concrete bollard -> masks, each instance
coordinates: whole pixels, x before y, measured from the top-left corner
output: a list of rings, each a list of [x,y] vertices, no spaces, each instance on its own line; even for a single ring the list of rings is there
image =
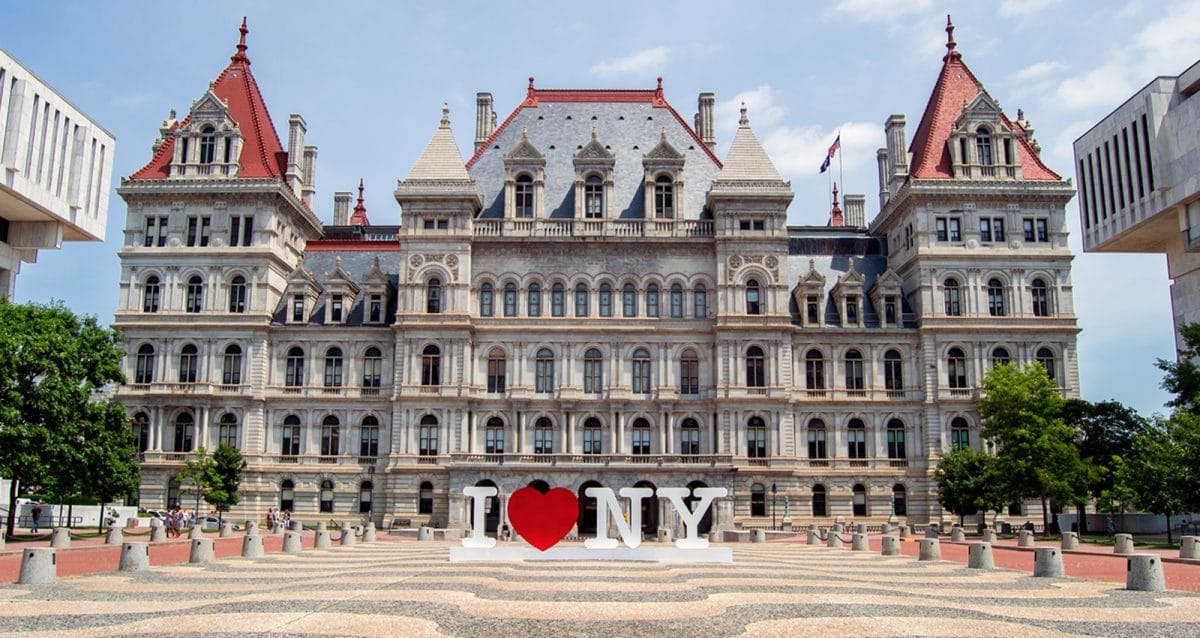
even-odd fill
[[[844,532],[845,528],[844,523],[838,522],[833,524],[832,531],[839,534]]]
[[[56,550],[52,548],[28,548],[22,550],[22,557],[19,575],[18,584],[45,584],[54,583],[57,577],[56,556]]]
[[[1200,537],[1196,536],[1183,536],[1181,539],[1180,558],[1189,559],[1200,559]]]
[[[188,534],[188,540],[194,540],[203,539],[204,535],[203,531],[201,527],[197,525],[190,528]]]
[[[332,544],[328,530],[318,529],[315,533],[314,549],[330,549]]]
[[[1119,533],[1114,535],[1114,554],[1132,554],[1134,550],[1134,545],[1132,535],[1127,533]]]
[[[808,545],[820,545],[821,541],[820,535],[817,531],[810,529],[807,533],[807,539],[806,541]]]
[[[820,529],[818,525],[814,523],[810,523],[807,528],[808,531],[815,531],[819,533]]]
[[[900,526],[899,531],[899,539],[907,539],[910,535],[911,531],[908,526]]]
[[[715,531],[710,531],[707,537],[710,543],[714,543],[723,542],[722,536],[719,532]]]
[[[340,544],[343,546],[352,546],[356,544],[356,538],[352,529],[347,524],[343,524],[341,529]],[[423,540],[431,540],[427,538]]]
[[[164,542],[167,540],[165,527],[160,525],[158,526],[153,526],[151,529],[150,542]]]
[[[376,530],[373,524],[368,524],[363,530],[361,539],[363,543],[372,543],[376,542]]]
[[[982,537],[982,541],[990,544],[994,544],[997,539],[996,531],[992,529],[988,528],[983,530]]]
[[[228,521],[222,521],[220,525],[219,532],[219,538],[227,538],[232,537],[233,533],[232,523]]]
[[[935,526],[931,525],[925,529],[925,539],[939,539],[939,529]]]
[[[1079,540],[1078,533],[1069,531],[1062,532],[1061,547],[1062,550],[1074,550],[1078,548]]]
[[[936,538],[926,538],[920,540],[918,561],[941,561],[940,545],[940,541]]]
[[[657,529],[656,538],[658,543],[668,543],[672,541],[671,537],[670,530],[661,527]]]
[[[5,548],[5,537],[4,533],[0,530],[0,551],[3,551]]]
[[[248,533],[244,536],[241,556],[244,558],[260,558],[264,556],[264,549],[262,537],[259,533]]]
[[[1035,557],[1033,573],[1034,577],[1062,578],[1065,574],[1062,559],[1061,549],[1056,548],[1037,548],[1035,551]]]
[[[71,547],[70,533],[70,529],[58,527],[53,529],[52,532],[50,547],[56,549],[65,549]]]
[[[901,542],[899,538],[894,536],[884,536],[882,539],[882,546],[881,555],[886,556],[896,556],[901,554],[900,547]]]
[[[252,533],[258,533],[259,528],[256,521],[247,519],[244,525],[244,529],[247,534]]]
[[[124,572],[136,572],[148,570],[149,566],[148,544],[144,542],[123,542],[119,563],[119,571]]]
[[[965,542],[965,534],[964,530],[960,527],[954,527],[951,531],[951,541],[956,542]]]
[[[868,536],[866,533],[854,533],[852,540],[852,551],[869,551]]]
[[[418,541],[427,541],[432,540],[433,536],[432,532],[432,528],[426,527],[419,527],[418,534]]]
[[[1031,548],[1035,547],[1033,532],[1029,530],[1022,529],[1018,531],[1018,547],[1025,548]]]
[[[319,521],[316,526],[316,531],[325,531],[328,529],[325,521]]]
[[[288,531],[284,533],[282,552],[287,553],[300,553],[302,549],[301,538],[300,532],[296,531]]]
[[[108,545],[119,545],[123,543],[123,530],[118,527],[111,527],[106,531],[105,544]]]
[[[299,532],[303,531],[303,523],[298,520],[292,520],[289,524],[290,531],[294,531]]]
[[[831,530],[827,535],[826,542],[826,546],[832,548],[840,548],[844,546],[844,544],[839,534]]]
[[[891,523],[883,523],[881,527],[881,534],[889,534],[893,531]]]
[[[751,539],[753,543],[765,543],[766,539],[766,536],[764,531],[760,529],[755,529],[751,531]]]
[[[189,563],[196,564],[210,563],[215,562],[214,543],[213,539],[200,538],[190,539],[191,547],[190,545]]]
[[[864,523],[858,523],[855,527],[855,533],[866,534],[867,532],[867,525]]]
[[[1127,562],[1127,575],[1126,590],[1160,592],[1166,590],[1162,562],[1159,556],[1152,554],[1135,554],[1128,557]]]
[[[973,542],[968,545],[969,552],[968,561],[968,568],[979,569],[995,569],[993,552],[991,544],[986,542]]]

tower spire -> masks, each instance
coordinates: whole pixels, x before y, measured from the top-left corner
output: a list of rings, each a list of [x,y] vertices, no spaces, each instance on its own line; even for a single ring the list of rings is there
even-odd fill
[[[832,195],[833,193],[833,201],[830,219],[828,225],[831,227],[841,227],[845,225],[844,215],[840,207],[838,199],[838,187],[836,181],[833,185]]]
[[[363,193],[364,189],[363,179],[361,177],[358,187],[358,195],[357,202],[349,219],[350,225],[361,226],[369,226],[370,224],[366,212]]]
[[[956,42],[953,37],[954,25],[949,14],[947,14],[947,25],[945,29],[947,33],[947,44],[946,42],[947,53],[942,60],[947,61],[953,59],[957,59],[961,58],[961,54],[956,49]]]
[[[240,62],[249,65],[250,61],[246,55],[247,46],[246,43],[246,36],[248,32],[246,18],[244,15],[243,21],[240,27],[240,39],[236,48],[237,52],[231,57],[231,62],[235,63]]]

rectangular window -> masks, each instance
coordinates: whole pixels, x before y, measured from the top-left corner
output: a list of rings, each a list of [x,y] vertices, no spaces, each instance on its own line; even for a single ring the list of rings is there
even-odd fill
[[[893,325],[897,325],[898,323],[897,302],[895,296],[886,296],[884,302],[884,320],[886,324]]]
[[[935,219],[936,237],[937,241],[948,241],[947,219],[943,217],[939,217]]]
[[[487,392],[492,393],[504,393],[506,386],[506,359],[497,357],[489,357],[487,364]]]
[[[198,241],[199,218],[195,216],[187,216],[187,226],[186,245],[189,247],[193,247],[197,245]]]
[[[253,238],[254,220],[253,216],[244,216],[242,224],[242,230],[243,234],[242,241],[242,246],[250,246],[253,242]]]
[[[590,455],[597,455],[602,453],[602,445],[601,432],[599,428],[585,428],[583,435],[583,454]]]
[[[305,297],[302,295],[294,295],[292,303],[292,322],[303,322],[305,317]]]
[[[813,459],[825,459],[827,456],[826,439],[826,433],[824,429],[809,429],[807,435],[808,458]]]
[[[241,235],[241,218],[238,216],[232,216],[230,220],[230,233],[229,246],[238,246]]]
[[[504,316],[509,317],[516,316],[517,302],[517,294],[515,286],[510,285],[506,287],[503,294],[504,312]]]
[[[565,313],[565,293],[563,288],[559,285],[555,285],[552,289],[551,296],[551,314],[555,317],[563,317]]]
[[[684,395],[699,395],[699,363],[697,359],[682,359],[680,366],[680,393]]]
[[[706,289],[702,286],[698,286],[694,291],[693,295],[694,299],[694,317],[698,319],[706,318],[707,314],[707,300]]]
[[[650,430],[647,428],[635,428],[632,432],[632,453],[635,455],[647,455],[651,453],[650,436]]]
[[[960,229],[961,221],[957,218],[948,218],[949,228],[949,241],[956,242],[961,241],[961,227]]]
[[[611,290],[602,287],[599,293],[599,313],[601,317],[611,317],[613,312],[612,303],[612,294]]]
[[[343,318],[343,296],[339,294],[332,296],[330,304],[330,319],[334,322],[341,322]]]
[[[588,297],[589,293],[587,288],[582,286],[576,286],[574,304],[576,317],[584,317],[588,316]]]
[[[284,426],[282,436],[281,454],[286,455],[298,455],[300,452],[300,426]]]
[[[504,454],[505,440],[503,428],[490,427],[485,430],[485,452],[489,454]]]
[[[598,394],[602,392],[602,360],[593,358],[585,358],[584,363],[584,385],[583,392],[590,394]]]
[[[980,242],[992,242],[992,237],[991,224],[989,218],[982,218],[980,221]]]
[[[152,247],[154,244],[154,233],[156,225],[156,217],[148,216],[146,219],[146,226],[144,236],[144,247]]]
[[[207,216],[200,218],[199,246],[204,247],[208,246],[210,242],[211,226],[211,218]]]
[[[857,325],[859,322],[859,314],[858,310],[859,306],[857,299],[858,298],[853,296],[846,299],[846,316],[848,324]]]
[[[374,323],[378,323],[382,321],[382,295],[371,295],[369,299],[368,309],[368,321]]]
[[[819,324],[819,297],[815,295],[808,295],[806,302],[806,322],[813,325]]]
[[[1024,218],[1022,221],[1024,241],[1028,243],[1035,241],[1036,236],[1034,226],[1034,220],[1031,218]]]
[[[374,457],[378,456],[378,443],[379,431],[378,427],[363,426],[360,432],[360,456],[367,457]]]
[[[1047,221],[1046,219],[1036,219],[1037,237],[1037,242],[1048,242]]]

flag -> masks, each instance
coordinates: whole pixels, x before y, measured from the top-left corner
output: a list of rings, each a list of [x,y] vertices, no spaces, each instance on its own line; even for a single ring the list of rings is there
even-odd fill
[[[819,173],[824,173],[829,167],[831,160],[840,148],[840,132],[828,150],[827,155],[820,167]]]

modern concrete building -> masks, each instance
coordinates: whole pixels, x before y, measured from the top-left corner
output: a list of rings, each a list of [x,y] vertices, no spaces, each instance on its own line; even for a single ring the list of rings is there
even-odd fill
[[[0,296],[11,300],[21,263],[35,263],[40,249],[58,249],[64,241],[102,241],[106,223],[114,148],[114,137],[5,51],[0,48]]]
[[[950,43],[911,145],[902,114],[888,117],[886,148],[880,149],[881,211],[868,226],[861,195],[833,208],[828,226],[787,226],[793,194],[756,138],[746,109],[725,158],[715,155],[714,95],[702,91],[691,124],[668,102],[664,88],[565,90],[528,86],[524,99],[500,121],[488,93],[478,93],[473,152],[462,156],[444,108],[428,145],[393,191],[400,208],[366,207],[364,191],[335,193],[328,227],[314,214],[316,148],[305,146],[305,120],[292,114],[284,148],[251,73],[244,36],[231,62],[181,119],[164,122],[150,163],[120,184],[128,208],[117,323],[127,340],[129,384],[120,390],[144,451],[141,501],[152,508],[180,499],[179,468],[197,446],[236,445],[250,461],[241,509],[253,513],[280,506],[308,519],[371,516],[379,523],[469,525],[464,486],[495,484],[502,493],[487,509],[490,531],[504,520],[505,496],[526,485],[567,487],[582,496],[581,532],[595,525],[594,503],[581,495],[587,486],[722,486],[730,490],[707,526],[765,526],[773,519],[941,520],[932,473],[944,449],[981,445],[976,404],[981,376],[999,362],[1043,363],[1067,396],[1077,396],[1076,333],[1064,208],[1075,190],[1042,162],[1027,125],[1005,116]],[[646,532],[670,525],[668,504],[646,501]]]
[[[1200,122],[1200,68],[1199,60],[1178,76],[1159,76],[1075,141],[1074,146],[1084,250],[1090,252],[1123,252],[1164,253],[1167,257],[1175,327],[1200,320]]]

